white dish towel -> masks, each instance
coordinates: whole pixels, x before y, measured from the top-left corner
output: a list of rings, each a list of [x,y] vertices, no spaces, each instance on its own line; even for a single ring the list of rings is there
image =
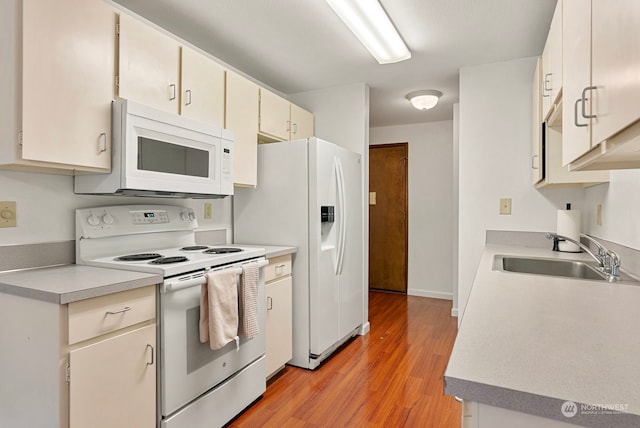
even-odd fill
[[[201,286],[199,334],[201,343],[209,342],[210,349],[215,350],[220,349],[230,342],[235,341],[237,349],[239,345],[238,328],[238,296],[237,277],[234,269],[227,269],[218,271],[210,272],[206,275],[208,283]]]
[[[252,338],[256,336],[260,333],[259,329],[257,308],[258,290],[259,268],[257,262],[251,262],[242,265],[243,271],[240,288],[240,312],[241,320],[239,334],[247,338]]]

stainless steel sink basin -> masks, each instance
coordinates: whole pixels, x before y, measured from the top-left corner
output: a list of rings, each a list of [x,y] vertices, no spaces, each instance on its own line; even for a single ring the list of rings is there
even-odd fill
[[[518,257],[513,256],[495,255],[493,270],[522,273],[582,279],[603,281],[607,281],[606,275],[598,271],[597,264],[583,261],[555,259]]]

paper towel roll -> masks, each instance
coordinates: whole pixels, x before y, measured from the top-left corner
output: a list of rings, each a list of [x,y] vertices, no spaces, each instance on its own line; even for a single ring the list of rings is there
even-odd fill
[[[557,234],[565,236],[579,242],[580,240],[580,229],[581,217],[580,210],[558,210],[557,215]],[[579,252],[582,250],[576,245],[566,241],[559,241],[559,250],[565,252]]]

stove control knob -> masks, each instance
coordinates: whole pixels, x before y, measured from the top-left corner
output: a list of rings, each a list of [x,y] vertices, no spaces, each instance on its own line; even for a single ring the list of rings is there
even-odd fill
[[[111,214],[107,213],[105,213],[102,218],[102,220],[105,224],[109,225],[113,224],[114,220],[113,216]]]
[[[100,224],[100,218],[93,214],[91,214],[87,219],[87,223],[92,226],[96,226]]]
[[[189,213],[187,211],[183,211],[181,214],[181,219],[184,221],[189,221]]]
[[[189,221],[194,221],[196,218],[195,214],[193,212],[189,212],[188,215]]]

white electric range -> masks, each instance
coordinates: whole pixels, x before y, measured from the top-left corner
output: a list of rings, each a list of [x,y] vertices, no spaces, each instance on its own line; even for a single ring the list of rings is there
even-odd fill
[[[257,262],[259,267],[266,266],[265,250],[261,248],[226,245],[222,246],[198,245],[195,240],[197,221],[191,208],[166,205],[122,205],[80,209],[76,210],[76,263],[94,266],[163,274],[164,279],[158,290],[158,339],[160,346],[158,370],[158,426],[171,428],[184,427],[192,428],[222,426],[260,396],[266,389],[264,354],[265,350],[265,310],[264,269],[260,269],[258,292],[258,314],[260,334],[251,339],[241,338],[238,350],[233,342],[213,352],[208,344],[199,342],[199,320],[201,285],[206,284],[206,273],[212,270],[234,269],[239,278],[242,263]]]

